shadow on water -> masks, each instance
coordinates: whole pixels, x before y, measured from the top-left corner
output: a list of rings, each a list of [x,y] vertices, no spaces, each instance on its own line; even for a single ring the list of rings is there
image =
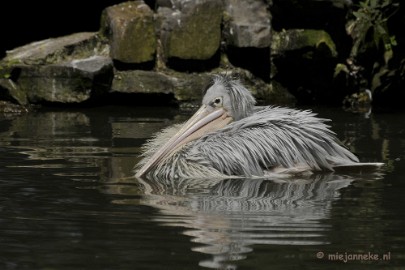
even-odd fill
[[[402,231],[404,225],[403,208],[405,144],[403,114],[391,115],[372,115],[366,118],[337,111],[319,109],[320,116],[333,119],[332,127],[351,150],[359,154],[361,161],[383,161],[387,164],[385,174],[317,174],[303,178],[287,179],[249,179],[161,181],[150,181],[135,179],[133,169],[141,152],[141,145],[155,132],[171,124],[185,121],[187,117],[167,108],[147,108],[112,107],[62,111],[40,111],[13,118],[0,120],[0,266],[6,269],[72,268],[101,269],[190,269],[197,267],[227,269],[263,269],[271,264],[275,268],[298,267],[306,263],[317,269],[330,261],[315,258],[316,251],[335,252],[392,252],[394,257],[388,266],[400,265],[405,256],[400,250],[405,242]],[[348,264],[334,264],[335,269],[354,269]]]

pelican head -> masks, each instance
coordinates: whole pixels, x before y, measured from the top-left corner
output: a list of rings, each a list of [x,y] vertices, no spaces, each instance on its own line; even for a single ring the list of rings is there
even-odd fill
[[[202,106],[205,106],[209,109],[215,110],[216,109],[222,109],[231,117],[236,121],[237,121],[251,114],[254,106],[256,102],[250,91],[245,88],[237,79],[233,79],[227,76],[215,76],[205,92],[202,102]]]
[[[157,151],[152,156],[136,174],[137,177],[142,177],[151,169],[180,149],[186,144],[200,138],[208,133],[221,129],[233,121],[237,121],[252,114],[254,106],[256,101],[250,92],[236,79],[226,76],[215,76],[205,91],[201,106],[197,112],[188,120],[176,134],[172,137]]]

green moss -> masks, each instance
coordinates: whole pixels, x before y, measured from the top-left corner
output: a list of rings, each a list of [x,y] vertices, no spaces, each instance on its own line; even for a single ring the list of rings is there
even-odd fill
[[[11,77],[11,73],[15,65],[19,64],[21,62],[17,59],[13,59],[11,60],[4,60],[0,62],[0,79],[8,79]]]
[[[278,33],[274,33],[272,39],[272,43],[271,47],[274,54],[281,53],[285,51],[297,50],[300,49],[310,47],[314,48],[318,50],[324,51],[332,57],[337,57],[337,52],[335,44],[332,39],[328,33],[322,30],[304,29],[294,29],[290,30],[284,31]]]
[[[332,57],[337,57],[337,52],[335,44],[328,33],[324,31],[316,30],[305,30],[303,35],[304,41],[305,42],[311,46],[311,45],[319,49],[320,50],[326,49],[330,52]]]

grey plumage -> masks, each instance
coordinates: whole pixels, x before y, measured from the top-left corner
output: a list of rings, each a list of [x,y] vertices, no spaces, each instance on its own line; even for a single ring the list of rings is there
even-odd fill
[[[203,98],[203,105],[212,111],[218,107],[225,110],[234,121],[219,129],[199,135],[196,139],[190,141],[165,156],[144,174],[149,178],[166,178],[170,179],[187,178],[231,177],[238,176],[264,176],[273,172],[293,173],[298,172],[323,171],[333,171],[336,166],[348,166],[360,164],[358,158],[343,146],[325,123],[326,119],[317,118],[313,112],[272,106],[262,107],[254,107],[255,100],[249,91],[237,80],[224,76],[217,76]],[[144,158],[137,166],[144,166],[154,153],[178,131],[181,125],[176,125],[166,129],[159,133],[144,146]]]
[[[280,166],[286,168],[298,166],[306,166],[314,170],[333,170],[333,164],[344,162],[359,162],[353,154],[336,142],[335,136],[326,126],[323,119],[315,118],[313,114],[307,111],[299,111],[285,108],[273,107],[267,107],[256,113],[239,121],[233,123],[222,129],[220,133],[214,133],[203,137],[200,142],[192,146],[189,152],[209,158],[214,167],[227,174],[248,175],[264,175],[263,170],[268,170]],[[223,153],[227,153],[227,159],[223,159]]]

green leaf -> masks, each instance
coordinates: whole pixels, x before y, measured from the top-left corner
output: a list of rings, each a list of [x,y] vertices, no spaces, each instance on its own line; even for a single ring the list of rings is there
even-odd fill
[[[382,35],[386,35],[387,33],[386,29],[380,24],[376,24],[375,27],[379,34]]]
[[[382,9],[383,8],[391,4],[391,0],[387,0],[383,1],[383,3],[381,5]]]
[[[395,36],[390,36],[390,42],[392,46],[397,46],[397,42]]]
[[[389,61],[389,60],[393,58],[393,52],[390,48],[388,51],[387,49],[384,53],[384,60],[387,65]]]
[[[365,3],[367,2],[360,2],[360,7],[362,8],[366,8],[369,6]]]
[[[358,19],[364,18],[364,13],[359,12],[355,11],[354,10],[353,15]]]

